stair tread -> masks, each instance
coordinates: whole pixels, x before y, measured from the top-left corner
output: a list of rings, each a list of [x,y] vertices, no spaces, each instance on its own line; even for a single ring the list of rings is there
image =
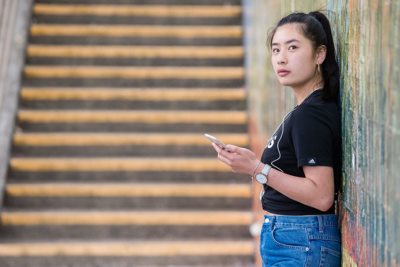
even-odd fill
[[[34,14],[68,15],[66,14],[75,15],[96,15],[111,16],[109,15],[117,16],[162,16],[185,17],[229,17],[241,15],[241,6],[208,6],[202,5],[198,6],[194,5],[121,5],[73,5],[51,4],[36,4],[33,10]]]
[[[145,158],[135,157],[125,158],[127,157],[113,158],[79,158],[10,158],[10,165],[12,170],[19,171],[146,171],[144,170],[153,171],[178,171],[219,171],[226,172],[231,171],[230,167],[224,164],[216,158],[161,158],[151,157]]]
[[[168,5],[182,5],[183,2],[186,5],[192,5],[196,6],[201,5],[217,5],[215,6],[222,5],[237,6],[241,6],[241,0],[200,0],[202,1],[196,0],[167,0]],[[36,0],[35,3],[48,4],[83,4],[92,5],[105,4],[109,5],[111,0]],[[146,5],[144,6],[153,5],[165,5],[166,1],[164,0],[112,0],[112,5],[139,5],[137,6]]]
[[[102,242],[96,240],[95,242],[85,241],[80,242],[59,240],[54,242],[27,242],[0,244],[0,256],[16,256],[29,255],[34,256],[44,255],[48,256],[61,255],[81,255],[104,256],[108,255],[123,256],[156,256],[163,255],[167,256],[184,255],[252,255],[255,246],[253,241],[244,240],[238,241],[234,240],[214,241],[160,241],[156,242],[152,241],[106,241]]]
[[[135,111],[130,110],[49,110],[18,110],[18,120],[21,122],[25,121],[34,122],[69,122],[73,123],[82,122],[134,122],[157,123],[202,123],[225,124],[241,124],[246,123],[247,117],[246,111],[194,111],[190,110],[170,111],[146,110]]]
[[[8,183],[6,186],[6,192],[7,196],[64,196],[117,197],[138,197],[140,196],[165,197],[252,197],[250,187],[247,183],[237,184],[197,183],[82,183],[65,182],[61,183]]]
[[[104,78],[116,78],[159,79],[238,79],[244,77],[244,67],[153,67],[142,67],[98,66],[46,66],[30,65],[24,67],[24,76],[27,78]]]
[[[32,100],[62,100],[69,99],[92,100],[112,100],[116,99],[121,100],[136,100],[159,101],[180,101],[219,100],[245,100],[246,96],[244,90],[240,88],[178,88],[174,89],[166,88],[98,88],[72,87],[68,88],[58,87],[23,87],[20,93],[21,99]]]
[[[158,146],[167,145],[184,145],[207,146],[211,144],[209,140],[205,138],[203,134],[183,133],[101,133],[97,132],[91,133],[80,133],[70,132],[68,133],[15,133],[13,139],[13,144],[16,146],[95,146],[93,145],[102,146],[141,145],[154,145]],[[212,136],[216,136],[227,144],[230,143],[240,146],[248,146],[248,134],[241,134],[213,133]]]
[[[105,36],[109,37],[118,36],[164,37],[195,38],[229,38],[236,37],[238,38],[242,36],[242,26],[157,26],[137,25],[139,26],[125,25],[75,25],[71,24],[67,25],[47,24],[43,25],[39,24],[35,24],[31,26],[30,32],[31,36]]]
[[[252,213],[248,211],[125,211],[121,210],[113,211],[97,211],[83,210],[79,211],[57,210],[35,211],[30,210],[28,211],[2,211],[1,222],[3,226],[12,225],[131,225],[135,224],[144,225],[250,225],[252,218]]]
[[[45,57],[125,57],[153,57],[176,58],[242,58],[244,53],[242,46],[227,46],[229,47],[219,46],[207,47],[203,46],[199,47],[195,46],[72,46],[74,45],[66,46],[38,45],[29,45],[27,51],[28,56]]]

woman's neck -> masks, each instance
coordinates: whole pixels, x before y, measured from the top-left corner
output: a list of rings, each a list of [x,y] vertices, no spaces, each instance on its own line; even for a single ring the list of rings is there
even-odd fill
[[[305,98],[309,95],[315,90],[319,88],[324,86],[324,84],[323,82],[319,83],[316,83],[315,81],[311,81],[305,85],[303,85],[300,87],[292,87],[293,90],[298,102],[298,106],[299,105],[305,100]]]

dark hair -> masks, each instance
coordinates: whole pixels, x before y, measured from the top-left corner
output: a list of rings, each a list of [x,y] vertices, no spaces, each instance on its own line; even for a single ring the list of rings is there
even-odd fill
[[[327,49],[326,57],[324,61],[320,66],[324,83],[322,99],[326,101],[331,100],[338,101],[338,96],[340,84],[340,77],[335,48],[334,45],[329,21],[325,15],[319,11],[314,11],[307,14],[303,13],[292,13],[282,18],[274,28],[270,30],[267,41],[270,47],[272,47],[272,39],[278,27],[291,23],[299,25],[303,35],[311,41],[315,52],[320,45],[325,45]]]

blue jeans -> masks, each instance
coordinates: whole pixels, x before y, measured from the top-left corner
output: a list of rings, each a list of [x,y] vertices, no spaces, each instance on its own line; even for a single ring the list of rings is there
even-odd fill
[[[307,267],[336,267],[341,265],[341,241],[340,232],[338,226],[338,217],[335,213],[328,215],[292,216],[281,216],[264,215],[265,219],[262,228],[260,238],[260,250],[263,263],[262,267],[269,267],[273,266],[278,267],[298,267],[302,266]]]

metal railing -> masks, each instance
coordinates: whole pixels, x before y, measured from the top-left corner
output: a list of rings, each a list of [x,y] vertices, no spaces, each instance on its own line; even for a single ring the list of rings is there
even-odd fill
[[[0,207],[2,207],[5,182],[8,168],[12,139],[12,135],[14,131],[15,119],[18,108],[18,98],[21,85],[22,72],[24,65],[25,53],[33,0],[0,0]]]

